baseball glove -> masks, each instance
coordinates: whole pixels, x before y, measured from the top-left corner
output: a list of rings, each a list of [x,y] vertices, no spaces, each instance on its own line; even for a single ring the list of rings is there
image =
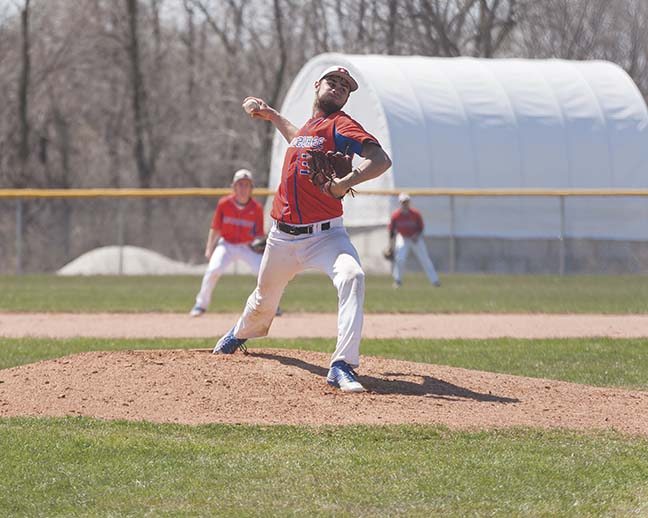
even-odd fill
[[[325,152],[318,150],[310,150],[309,153],[308,165],[309,171],[308,175],[311,182],[322,192],[336,198],[330,191],[331,186],[335,178],[341,179],[348,175],[352,170],[352,157],[338,152],[335,153],[331,151]],[[348,190],[354,196],[356,192],[352,189]]]
[[[394,251],[393,247],[389,246],[390,247],[386,247],[383,251],[383,257],[390,262],[394,260]]]
[[[261,254],[263,254],[265,250],[266,244],[266,238],[264,237],[257,237],[251,242],[250,242],[248,246],[255,252]]]

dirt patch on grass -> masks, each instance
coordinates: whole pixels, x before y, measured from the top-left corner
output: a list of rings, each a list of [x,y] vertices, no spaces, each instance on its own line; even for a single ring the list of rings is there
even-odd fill
[[[648,393],[607,388],[598,388],[570,383],[363,356],[359,379],[369,391],[362,394],[345,394],[325,384],[329,355],[324,353],[274,349],[254,349],[250,355],[215,356],[208,350],[89,352],[17,367],[0,371],[0,416],[55,416],[80,415],[111,419],[143,420],[191,424],[220,423],[320,425],[421,423],[446,425],[454,429],[489,429],[520,426],[582,430],[612,430],[648,436]]]

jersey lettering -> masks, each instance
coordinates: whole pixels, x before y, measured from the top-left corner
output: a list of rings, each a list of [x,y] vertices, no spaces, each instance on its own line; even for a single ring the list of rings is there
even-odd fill
[[[290,143],[288,147],[302,148],[319,149],[323,149],[325,140],[325,137],[317,136],[309,136],[299,135],[301,136],[294,137]]]
[[[254,222],[245,220],[245,219],[226,216],[224,216],[223,219],[223,223],[227,223],[244,227],[252,227],[254,226]]]
[[[304,175],[308,175],[309,173],[309,169],[307,159],[308,161],[309,155],[306,153],[302,153],[300,156],[301,162],[300,160],[300,165],[299,174]]]

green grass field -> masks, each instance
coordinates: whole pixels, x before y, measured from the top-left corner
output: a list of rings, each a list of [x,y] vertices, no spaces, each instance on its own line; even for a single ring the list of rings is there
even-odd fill
[[[644,516],[648,512],[646,482],[648,467],[648,441],[607,434],[590,435],[524,430],[484,433],[454,433],[441,428],[411,426],[315,428],[275,426],[270,427],[213,425],[197,427],[102,421],[87,419],[19,419],[0,420],[0,446],[3,456],[0,478],[0,508],[4,516],[365,516],[464,517],[468,516],[535,517]]]
[[[648,276],[573,276],[443,275],[441,289],[433,288],[423,275],[411,274],[405,277],[403,289],[393,290],[389,276],[367,276],[365,308],[367,312],[454,313],[648,313]],[[194,276],[133,277],[115,276],[66,278],[49,275],[20,276],[0,276],[0,311],[141,312],[187,312],[193,304],[201,279]],[[337,295],[328,277],[316,274],[300,275],[289,284],[280,305],[288,311],[314,311],[337,312]],[[239,312],[256,284],[253,276],[224,276],[215,289],[211,311]]]
[[[242,426],[221,425],[189,426],[103,421],[86,418],[4,418],[0,420],[0,516],[310,516],[569,517],[648,516],[648,439],[617,434],[519,429],[491,432],[457,432],[434,426],[336,427]],[[392,291],[388,277],[367,278],[367,304],[370,311],[421,312],[549,312],[644,313],[648,284],[643,277],[580,277],[448,276],[440,290],[431,289],[422,278],[411,276],[402,290]],[[648,339],[582,339],[558,340],[364,340],[362,353],[370,355],[599,385],[648,390]],[[191,277],[80,278],[32,277],[0,277],[0,311],[188,311],[200,279]],[[83,351],[156,348],[209,348],[212,340],[0,339],[0,384],[6,368]],[[333,311],[336,296],[325,277],[301,276],[289,288],[281,305],[292,311]],[[254,283],[250,277],[225,278],[217,288],[219,299],[213,310],[238,311]],[[332,340],[265,340],[249,345],[331,351]]]

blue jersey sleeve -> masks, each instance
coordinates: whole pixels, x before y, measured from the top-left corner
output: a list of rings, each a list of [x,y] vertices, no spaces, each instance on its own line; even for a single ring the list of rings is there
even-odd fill
[[[341,152],[347,155],[352,155],[361,153],[362,148],[362,143],[350,137],[343,135],[337,131],[337,128],[334,129],[335,152]]]

